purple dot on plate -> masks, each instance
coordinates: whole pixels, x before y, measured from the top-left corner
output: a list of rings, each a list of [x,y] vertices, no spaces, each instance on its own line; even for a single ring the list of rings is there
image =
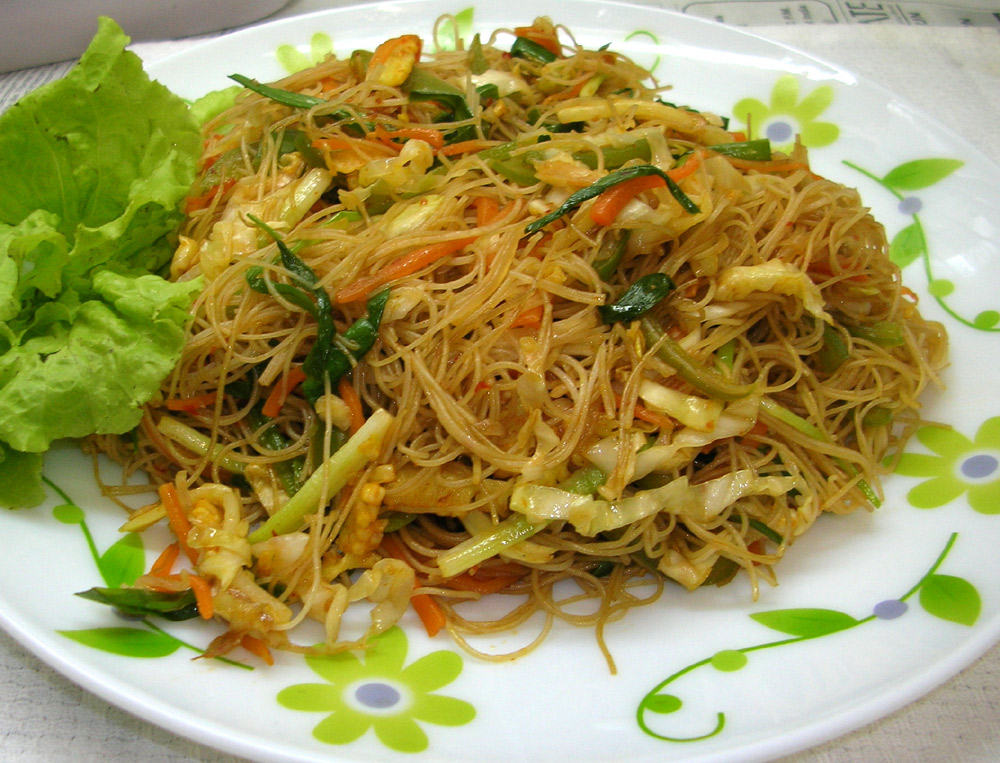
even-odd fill
[[[873,611],[876,617],[880,619],[893,619],[902,615],[906,612],[908,607],[906,603],[900,600],[892,599],[880,602],[875,606]]]
[[[922,202],[920,198],[914,196],[910,196],[901,200],[898,205],[898,209],[902,214],[910,215],[918,213],[922,208]]]
[[[358,687],[355,692],[356,699],[362,704],[372,708],[382,709],[391,707],[400,701],[400,694],[398,690],[388,684],[377,682],[369,682]]]
[[[962,463],[960,468],[963,475],[971,479],[980,479],[988,477],[994,473],[1000,464],[994,456],[986,454],[978,454],[965,459]]]
[[[778,121],[770,124],[766,129],[766,136],[771,140],[779,143],[788,141],[792,138],[793,132],[791,125],[786,122]]]

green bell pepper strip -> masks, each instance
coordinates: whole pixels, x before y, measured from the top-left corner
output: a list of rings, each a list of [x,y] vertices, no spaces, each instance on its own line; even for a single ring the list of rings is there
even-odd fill
[[[528,224],[525,228],[525,234],[532,234],[580,206],[585,201],[595,198],[609,188],[641,176],[656,175],[664,179],[668,189],[684,210],[696,215],[700,209],[677,185],[665,172],[652,165],[645,164],[623,168],[610,173],[592,184],[573,193],[556,209],[544,216]]]

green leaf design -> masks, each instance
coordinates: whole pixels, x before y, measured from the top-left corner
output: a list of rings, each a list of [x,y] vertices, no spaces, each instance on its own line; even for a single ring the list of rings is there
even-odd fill
[[[899,231],[893,238],[890,244],[889,254],[891,261],[899,267],[904,268],[922,256],[926,251],[926,243],[921,226],[916,222]]]
[[[883,179],[884,185],[898,191],[918,190],[933,185],[946,177],[965,164],[961,160],[936,158],[916,160],[899,165],[890,171]]]
[[[127,533],[103,553],[97,562],[101,576],[109,588],[117,588],[122,585],[130,585],[144,572],[145,562],[144,548],[141,537],[136,533]]]
[[[848,614],[833,610],[814,608],[798,608],[794,609],[777,610],[752,614],[751,618],[772,629],[795,636],[811,638],[825,635],[850,628],[859,624],[858,620]]]
[[[57,632],[81,644],[103,651],[123,656],[141,658],[154,658],[167,656],[173,653],[182,645],[180,641],[163,632],[126,627],[107,627],[78,630],[61,630]]]
[[[928,613],[945,620],[971,626],[976,622],[981,610],[981,599],[975,587],[965,579],[955,576],[934,574],[928,577],[920,588],[919,603]]]
[[[667,714],[675,712],[682,707],[682,703],[681,699],[674,695],[668,694],[657,694],[646,698],[643,704],[644,708],[659,714]]]

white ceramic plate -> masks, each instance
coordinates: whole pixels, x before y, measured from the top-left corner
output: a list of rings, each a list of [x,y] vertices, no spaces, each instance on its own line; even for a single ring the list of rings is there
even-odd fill
[[[200,623],[158,624],[120,620],[107,609],[72,595],[153,559],[159,538],[145,538],[146,550],[119,540],[120,512],[98,496],[87,460],[70,446],[58,448],[47,461],[46,474],[61,490],[43,508],[0,515],[5,550],[0,572],[0,621],[10,633],[67,676],[111,702],[173,731],[238,755],[265,760],[743,760],[767,758],[811,746],[865,724],[919,697],[973,661],[1000,638],[1000,604],[992,584],[1000,574],[1000,407],[987,370],[999,337],[995,232],[1000,173],[980,152],[892,95],[829,64],[735,30],[649,8],[583,0],[515,0],[477,5],[461,0],[418,0],[341,9],[277,22],[212,41],[152,66],[157,77],[188,98],[225,85],[234,71],[267,81],[333,47],[340,56],[408,31],[428,36],[438,13],[460,14],[462,36],[530,22],[539,13],[568,24],[588,47],[607,43],[655,68],[659,79],[675,84],[672,100],[727,115],[752,111],[755,125],[780,143],[797,130],[805,137],[816,171],[857,187],[886,226],[909,287],[919,294],[925,315],[944,321],[954,344],[946,391],[927,396],[927,417],[953,425],[944,436],[925,429],[911,442],[899,473],[886,481],[886,502],[876,513],[826,518],[793,548],[779,567],[780,583],[752,602],[746,581],[690,594],[671,586],[656,605],[637,610],[605,633],[618,672],[612,676],[589,630],[558,626],[540,649],[514,662],[488,663],[467,656],[444,636],[429,640],[412,614],[380,644],[366,664],[350,657],[322,665],[286,653],[273,668],[248,669],[191,657],[218,632]],[[480,645],[506,651],[535,635],[526,628]]]

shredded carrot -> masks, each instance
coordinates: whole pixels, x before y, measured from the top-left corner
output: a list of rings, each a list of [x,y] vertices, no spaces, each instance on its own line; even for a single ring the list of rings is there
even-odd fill
[[[204,193],[194,197],[188,197],[185,203],[184,210],[186,214],[202,209],[207,208],[220,193],[225,194],[235,183],[236,179],[229,179],[223,183],[214,185]]]
[[[165,402],[165,406],[168,410],[175,411],[181,411],[189,413],[193,413],[199,409],[212,405],[216,399],[216,393],[213,392],[204,394],[182,398],[173,398],[169,399]]]
[[[180,548],[179,543],[175,542],[168,545],[153,563],[148,574],[152,576],[164,576],[169,574],[180,553]]]
[[[751,447],[757,447],[760,443],[760,438],[768,433],[768,425],[762,419],[757,419],[752,426],[742,437],[742,442]]]
[[[466,153],[471,153],[480,151],[495,145],[495,142],[478,139],[472,139],[461,141],[441,147],[437,153],[443,156],[451,156]]]
[[[361,401],[357,392],[347,376],[342,376],[338,383],[338,394],[347,406],[350,414],[350,434],[355,434],[362,426],[365,420]]]
[[[516,316],[510,324],[510,328],[537,328],[541,326],[542,320],[544,313],[544,305],[539,304],[523,311]]]
[[[479,196],[474,198],[473,205],[476,211],[476,224],[478,228],[489,224],[499,217],[502,211],[498,201],[494,197],[488,196]]]
[[[188,578],[191,588],[195,596],[197,607],[200,615],[203,619],[208,620],[214,616],[214,604],[212,596],[211,588],[206,580],[200,576],[196,575],[189,575]]]
[[[739,131],[733,131],[729,133],[733,137],[735,142],[747,142],[748,138],[745,132]]]
[[[175,486],[171,483],[162,483],[157,490],[165,509],[169,525],[177,538],[180,547],[194,564],[197,559],[197,553],[187,545],[187,538],[191,525],[181,504]]]
[[[363,300],[374,290],[386,284],[412,274],[435,263],[439,260],[462,249],[476,240],[474,236],[444,241],[418,248],[395,259],[375,274],[360,278],[337,292],[334,300],[340,304]]]
[[[676,426],[675,421],[667,415],[648,409],[640,403],[636,402],[633,409],[633,414],[634,418],[653,425],[661,430],[668,431],[672,431]],[[615,398],[618,406],[620,407],[622,403],[622,397],[615,393]]]
[[[617,184],[602,192],[594,202],[590,210],[590,217],[592,221],[600,225],[611,225],[624,207],[641,192],[666,185],[665,179],[657,175],[643,175]]]
[[[426,629],[428,636],[433,637],[446,625],[446,617],[443,609],[433,596],[426,594],[416,594],[411,596],[410,601],[415,611]]]
[[[242,637],[241,642],[241,646],[250,653],[259,658],[268,665],[274,665],[274,659],[270,649],[264,641],[248,634]]]
[[[442,132],[436,129],[423,127],[412,127],[408,128],[400,128],[386,133],[392,138],[401,138],[422,140],[429,144],[434,148],[441,149],[444,147],[444,136]]]
[[[322,150],[348,150],[356,147],[356,143],[353,139],[336,137],[317,138],[311,142],[311,147]]]
[[[457,590],[470,591],[482,594],[488,594],[495,593],[506,588],[521,579],[524,574],[486,576],[482,575],[473,575],[468,572],[465,572],[445,580],[444,585]]]
[[[586,85],[594,75],[590,75],[579,80],[569,88],[557,92],[544,98],[544,103],[550,103],[558,101],[565,100],[577,97]]]
[[[282,378],[271,390],[261,410],[262,414],[270,419],[278,416],[288,396],[307,376],[300,366],[293,366],[285,373]]]

